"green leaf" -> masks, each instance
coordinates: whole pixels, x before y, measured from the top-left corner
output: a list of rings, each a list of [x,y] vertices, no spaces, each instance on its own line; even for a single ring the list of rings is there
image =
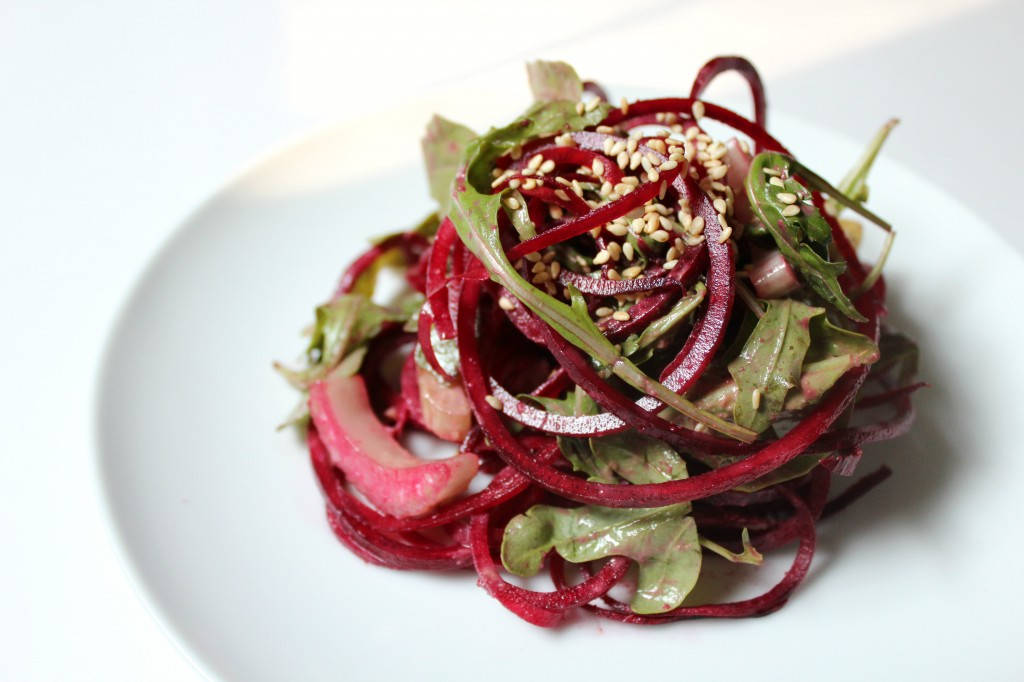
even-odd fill
[[[815,402],[849,370],[876,362],[879,357],[879,348],[865,335],[835,326],[825,316],[813,318],[810,324],[811,344],[806,356],[800,379],[799,388],[790,393],[785,402],[785,409],[790,410],[801,409]]]
[[[511,520],[506,527],[501,548],[501,559],[507,570],[518,575],[531,576],[540,569],[544,557],[552,548],[567,561],[581,563],[612,556],[625,556],[637,562],[639,568],[637,589],[631,601],[632,611],[643,614],[660,613],[679,606],[695,584],[699,574],[702,556],[696,525],[690,514],[689,502],[660,508],[616,509],[594,506],[583,506],[571,509],[537,505]]]
[[[759,320],[739,356],[729,364],[728,368],[739,389],[733,414],[736,423],[760,432],[766,429],[782,410],[786,396],[799,380],[805,355],[810,345],[809,323],[812,317],[823,315],[825,309],[812,307],[791,299],[765,301],[768,309]]]
[[[771,235],[783,256],[802,276],[806,284],[827,302],[852,320],[863,321],[863,317],[844,293],[837,277],[845,271],[845,262],[829,262],[826,257],[831,239],[830,226],[811,201],[811,192],[793,177],[795,162],[788,155],[772,152],[763,152],[753,159],[745,184],[748,198],[757,218]],[[779,199],[780,194],[796,195],[796,203],[787,203]],[[783,215],[792,205],[800,210],[794,215]],[[769,182],[776,177],[782,186]]]
[[[876,133],[859,159],[836,186],[839,191],[855,202],[862,202],[867,201],[869,194],[867,183],[867,177],[880,150],[893,128],[899,123],[899,119],[889,119]],[[832,215],[838,217],[843,207],[836,199],[830,197],[825,203],[825,210]]]
[[[410,305],[403,310],[396,310],[375,304],[365,296],[357,294],[344,294],[317,308],[315,326],[307,352],[307,368],[298,370],[290,369],[276,363],[275,367],[287,380],[300,389],[305,389],[311,383],[322,378],[344,362],[343,372],[350,377],[358,371],[366,344],[379,334],[385,324],[391,322],[404,323],[410,315]]]
[[[706,293],[706,286],[698,281],[693,292],[682,298],[666,314],[650,323],[635,340],[635,350],[625,353],[629,355],[653,345],[680,325],[703,301]]]
[[[437,201],[442,210],[442,214],[447,213],[446,208],[450,199],[450,187],[468,144],[477,136],[472,130],[465,126],[435,115],[428,124],[426,133],[421,143],[431,196]]]
[[[741,553],[734,553],[721,545],[701,536],[700,540],[700,544],[704,547],[724,558],[734,563],[742,563],[754,565],[761,565],[763,562],[763,557],[751,544],[748,528],[743,528],[741,535],[741,540],[743,549]]]
[[[632,431],[589,439],[590,455],[579,468],[573,463],[575,468],[589,474],[592,480],[615,484],[621,478],[632,484],[658,483],[686,478],[687,474],[685,462],[676,451],[659,440]]]
[[[526,64],[526,68],[530,87],[536,101],[545,101],[566,100],[574,103],[580,101],[583,93],[583,84],[573,67],[566,62],[537,60]]]
[[[916,376],[918,371],[919,351],[917,344],[907,336],[885,329],[881,334],[879,344],[880,360],[870,368],[872,376],[882,379],[892,386],[903,386],[909,384]]]

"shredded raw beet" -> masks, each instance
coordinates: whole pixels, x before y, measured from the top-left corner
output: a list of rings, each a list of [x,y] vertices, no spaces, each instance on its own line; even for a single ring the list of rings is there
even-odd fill
[[[518,122],[480,137],[447,121],[452,138],[424,142],[431,187],[442,186],[440,215],[413,231],[386,237],[345,270],[332,304],[319,311],[306,371],[288,377],[311,395],[313,418],[306,427],[310,458],[326,499],[328,524],[340,541],[369,563],[405,570],[474,570],[482,588],[517,616],[537,626],[557,626],[575,611],[632,624],[652,625],[699,617],[730,618],[765,615],[783,606],[807,574],[814,554],[817,522],[844,509],[892,474],[884,464],[829,501],[831,477],[854,475],[867,444],[906,434],[914,418],[916,347],[903,337],[882,334],[886,283],[864,265],[823,201],[845,192],[816,183],[788,150],[766,130],[766,99],[757,70],[743,57],[714,58],[699,71],[687,96],[610,104],[599,84],[580,81],[566,64],[532,64],[530,81],[541,100]],[[792,565],[773,588],[752,600],[694,605],[677,586],[698,579],[685,571],[696,554],[756,564],[766,552],[796,543]],[[601,525],[632,514],[630,524],[678,523],[678,546],[658,549],[673,578],[662,586],[643,576],[648,546],[638,554],[619,535],[611,551],[589,546]],[[414,431],[451,441],[452,462],[477,461],[486,484],[470,495],[462,478],[435,479],[454,464],[425,466],[394,443]],[[402,310],[371,305],[340,307],[372,287],[378,265],[394,263],[396,253],[416,299]],[[699,99],[716,76],[730,70],[746,79],[752,93],[754,120]],[[339,442],[358,451],[360,434],[341,434],[345,424],[361,424],[380,449],[399,456],[339,457]],[[511,583],[502,572],[529,574],[546,565],[554,590],[534,591]],[[336,386],[365,385],[368,399],[326,401],[321,395],[330,381]],[[640,577],[632,603],[608,594],[628,577],[635,562]],[[703,119],[718,121],[747,139],[713,140],[702,128]],[[572,537],[573,514],[590,514],[588,537]],[[333,403],[365,409],[365,414],[325,415]],[[380,481],[402,481],[393,501]],[[570,582],[566,563],[578,564],[580,580]],[[757,164],[771,153],[775,165]]]

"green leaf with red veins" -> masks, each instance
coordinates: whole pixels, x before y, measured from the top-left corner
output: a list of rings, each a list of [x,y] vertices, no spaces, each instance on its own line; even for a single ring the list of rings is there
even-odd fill
[[[549,101],[566,100],[574,103],[580,101],[583,91],[583,83],[571,65],[561,61],[548,61],[538,60],[527,63],[526,67],[529,84],[535,100],[540,102]]]

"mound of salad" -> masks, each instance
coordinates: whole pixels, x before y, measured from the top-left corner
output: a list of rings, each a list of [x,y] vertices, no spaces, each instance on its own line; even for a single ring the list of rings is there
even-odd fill
[[[430,121],[423,142],[426,172],[438,210],[413,229],[379,238],[346,269],[332,298],[318,307],[301,368],[276,367],[304,396],[290,422],[304,427],[312,464],[325,495],[328,523],[342,543],[371,564],[406,570],[473,570],[485,591],[529,623],[553,627],[579,608],[616,621],[654,625],[694,617],[740,617],[766,614],[784,605],[812,565],[817,523],[848,505],[891,474],[883,465],[830,499],[832,477],[854,475],[867,443],[897,437],[910,428],[917,359],[914,342],[883,326],[886,293],[882,270],[894,234],[889,223],[865,208],[868,172],[895,120],[885,124],[844,179],[833,187],[766,131],[764,90],[755,68],[742,57],[718,57],[700,69],[687,96],[615,102],[563,62],[535,62],[526,66],[535,101],[519,118],[481,134],[439,116]],[[688,599],[708,559],[760,565],[764,554],[795,542],[793,563],[775,586],[758,597],[725,603],[695,604]],[[753,120],[699,98],[715,77],[729,70],[744,76],[753,96]],[[404,445],[415,431],[455,444],[448,458],[421,458]],[[384,305],[373,297],[382,268],[398,269],[408,287]],[[855,251],[866,223],[887,234],[873,265],[864,265]],[[530,576],[549,572],[552,590],[529,590],[507,576]],[[705,122],[715,121],[731,135],[720,139],[705,132]]]

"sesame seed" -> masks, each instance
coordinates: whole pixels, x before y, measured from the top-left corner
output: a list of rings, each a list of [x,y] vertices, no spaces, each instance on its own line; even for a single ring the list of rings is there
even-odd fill
[[[619,223],[610,223],[607,227],[608,232],[615,236],[625,236],[628,231],[628,227]]]
[[[551,276],[549,272],[545,271],[537,274],[532,278],[531,282],[538,284],[542,284],[551,281]]]
[[[531,269],[531,273],[536,274],[542,272],[547,271],[547,265],[540,260],[536,261]]]
[[[629,313],[625,311],[615,311],[612,316],[614,320],[621,321],[629,321],[630,317]]]
[[[713,180],[717,180],[722,178],[726,175],[728,171],[728,167],[723,165],[711,168],[706,175]]]
[[[769,184],[782,188],[785,188],[785,184],[780,178],[775,176],[771,176],[769,180]]]
[[[615,281],[621,280],[621,276],[615,268],[611,268],[607,270],[606,275],[607,279]]]
[[[594,228],[589,231],[590,236],[594,239],[597,239],[600,235],[602,231],[602,225]]]
[[[643,272],[643,265],[632,265],[626,268],[623,272],[624,278],[631,280],[635,279],[637,275]]]
[[[648,202],[644,207],[644,212],[645,214],[654,212],[658,212],[658,205],[652,202]]]
[[[630,159],[629,155],[626,151],[622,151],[616,155],[616,162],[620,169],[625,169],[628,164]]]
[[[689,227],[689,232],[694,235],[698,235],[702,234],[705,228],[705,219],[701,216],[697,216],[693,218],[691,223]]]
[[[597,108],[601,102],[598,98],[594,98],[586,103],[585,107],[585,111],[590,112]]]
[[[762,170],[763,173],[770,176],[777,176],[781,175],[780,171],[770,167],[764,167]]]
[[[664,216],[659,217],[659,222],[662,228],[669,231],[673,231],[674,227],[671,220]]]
[[[550,272],[553,279],[557,278],[561,271],[561,264],[557,261],[555,261],[550,264]]]
[[[656,113],[655,118],[656,122],[657,122],[661,123],[665,121],[665,116],[664,112],[660,112]]]
[[[584,114],[585,108],[585,104],[582,102],[577,102],[576,105],[575,109],[577,114],[580,115]]]
[[[780,201],[785,204],[795,204],[797,200],[797,196],[795,194],[787,192],[780,192],[776,194],[776,198]]]
[[[544,157],[540,154],[536,154],[529,160],[527,166],[531,169],[535,170],[539,168],[544,161]]]
[[[694,428],[695,433],[696,432],[703,432],[707,431],[707,427],[702,423],[697,423]]]
[[[528,178],[523,184],[522,186],[524,190],[530,190],[535,189],[537,185],[537,181],[532,178]]]
[[[594,256],[593,263],[596,265],[601,265],[607,263],[610,258],[610,255],[608,251],[603,249]]]
[[[568,193],[561,189],[557,189],[554,193],[556,197],[564,201],[569,201]]]
[[[674,247],[676,251],[681,253],[685,249],[685,244],[682,238],[677,237],[674,242]]]
[[[628,261],[632,261],[634,257],[634,249],[633,245],[629,242],[625,242],[621,247],[622,253]]]
[[[513,178],[513,179],[509,181],[509,188],[514,189],[515,189],[519,188],[521,184],[521,180],[518,178]]]
[[[658,168],[659,171],[664,172],[669,171],[674,169],[678,166],[677,162],[672,160],[668,160],[659,165]]]
[[[502,403],[498,398],[491,394],[487,394],[485,397],[485,400],[493,409],[498,410],[502,409]]]
[[[555,220],[561,220],[564,214],[562,208],[556,204],[551,204],[548,209],[550,217]]]
[[[717,181],[712,181],[710,184],[710,189],[716,192],[725,192],[728,188],[728,186],[721,183]]]
[[[603,176],[604,172],[604,165],[599,159],[595,159],[592,164],[592,169],[595,175],[599,176]]]
[[[725,156],[727,152],[727,148],[717,141],[712,147],[709,155],[711,159],[716,160],[720,160]]]
[[[698,120],[705,116],[705,108],[704,103],[698,100],[693,103],[692,108],[692,112],[694,119]]]
[[[504,201],[504,205],[511,210],[518,210],[520,207],[520,203],[516,197],[509,196]]]
[[[761,398],[761,392],[759,388],[755,388],[751,395],[751,400],[752,406],[755,411],[759,409]]]
[[[726,203],[723,199],[719,198],[714,200],[713,205],[716,211],[721,214],[725,213],[727,208]]]
[[[555,252],[551,250],[547,250],[543,256],[543,261],[546,263],[550,263],[554,260],[556,256]]]
[[[659,229],[655,231],[650,235],[653,240],[657,242],[662,243],[668,242],[671,238],[671,235],[667,231]]]
[[[705,158],[703,165],[708,169],[716,167],[723,165],[721,161],[712,159],[706,154],[704,154]],[[700,158],[700,155],[697,156]]]
[[[595,309],[595,314],[600,318],[608,317],[614,312],[612,308],[604,306]]]
[[[537,170],[529,167],[525,167],[519,171],[522,176],[532,176],[537,174]]]
[[[663,154],[667,153],[667,149],[664,141],[659,139],[652,139],[647,142],[648,147]],[[651,160],[656,162],[657,157]]]
[[[697,137],[700,132],[698,126],[690,126],[686,131],[685,136],[687,140],[693,140]]]
[[[610,242],[606,249],[612,261],[617,261],[621,258],[622,250],[620,244],[616,242]]]
[[[583,190],[581,185],[578,180],[571,180],[571,185],[574,192],[576,194],[579,196],[583,196]]]
[[[721,244],[725,243],[731,237],[732,231],[731,227],[726,226],[722,231],[717,240]]]
[[[723,229],[728,227],[728,223],[726,217],[720,213],[716,216],[720,225]]]
[[[645,233],[650,234],[654,232],[659,226],[659,216],[655,213],[647,213],[644,219],[645,223],[644,230]]]
[[[629,184],[635,187],[639,185],[639,179],[634,176],[625,176],[622,180],[623,183]]]
[[[615,129],[609,126],[601,125],[596,127],[596,132],[603,134],[611,135],[615,133]]]
[[[660,174],[656,170],[652,169],[653,170],[648,171],[647,176],[648,180],[653,183],[653,182],[657,182],[660,178]]]
[[[674,245],[667,250],[665,257],[667,261],[672,261],[676,259],[678,255],[678,250]]]
[[[497,187],[505,182],[507,178],[507,173],[498,176],[492,181],[491,185],[492,189]]]
[[[643,230],[645,225],[645,221],[641,218],[637,218],[630,222],[630,230],[635,234],[639,234]]]
[[[662,266],[664,270],[672,270],[678,264],[678,260],[672,259],[673,260],[668,260],[664,262]]]
[[[636,151],[631,154],[629,166],[630,170],[635,170],[642,163],[643,159],[642,154],[638,151]]]
[[[525,259],[530,262],[536,262],[541,260],[541,254],[538,252],[532,252],[525,255]]]
[[[787,205],[781,212],[784,217],[792,217],[797,215],[801,213],[800,207],[796,205]]]
[[[604,140],[603,146],[603,150],[606,155],[612,155],[612,150],[615,144],[615,140],[609,137]]]
[[[622,97],[620,101],[620,110],[623,115],[627,115],[629,106],[628,102],[625,97]]]
[[[658,196],[660,200],[664,199],[667,193],[668,186],[666,181],[662,181],[659,188]]]
[[[550,173],[555,167],[555,162],[549,159],[543,162],[540,166],[538,170],[542,173]]]
[[[569,186],[570,184],[569,180],[560,176],[559,176],[555,178],[556,182],[566,186]]]

